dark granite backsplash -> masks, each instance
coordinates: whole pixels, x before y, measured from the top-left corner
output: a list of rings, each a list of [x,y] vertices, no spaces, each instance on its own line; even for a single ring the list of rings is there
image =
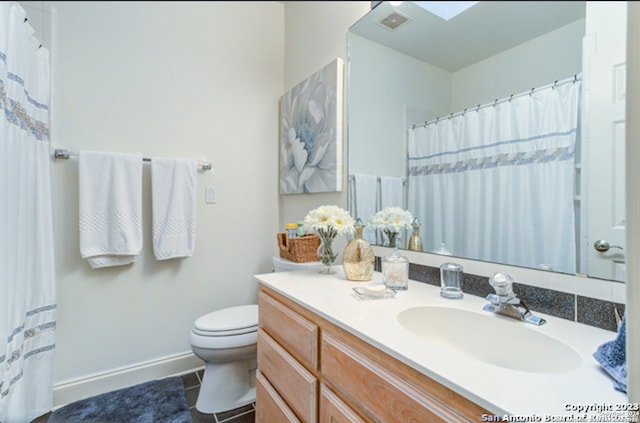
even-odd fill
[[[543,288],[515,283],[513,289],[517,296],[529,306],[531,310],[616,332],[617,326],[615,315],[615,308],[622,317],[626,305]],[[465,273],[464,278],[463,291],[467,294],[478,296],[483,298],[494,292],[488,281],[488,277],[481,276]],[[411,263],[409,269],[409,278],[413,280],[440,287],[440,273],[439,268]],[[380,257],[376,257],[376,270],[381,271],[381,262]]]

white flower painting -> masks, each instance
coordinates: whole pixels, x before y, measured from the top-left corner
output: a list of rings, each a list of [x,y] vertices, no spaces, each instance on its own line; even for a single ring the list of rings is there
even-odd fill
[[[342,89],[343,67],[342,59],[338,58],[293,88],[282,96],[280,106],[281,111],[280,136],[280,194],[288,194],[334,192],[342,190]]]

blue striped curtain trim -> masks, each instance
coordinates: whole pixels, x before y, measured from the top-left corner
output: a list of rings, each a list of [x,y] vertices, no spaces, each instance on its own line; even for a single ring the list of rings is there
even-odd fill
[[[10,380],[5,390],[4,381],[0,381],[0,398],[3,398],[9,395],[9,389],[17,382],[22,378],[22,372],[20,372]],[[28,352],[24,355],[24,359],[26,360],[31,357],[51,351],[52,351],[56,348],[56,344],[50,344],[43,347],[37,348],[32,350]]]
[[[24,323],[20,326],[14,329],[7,339],[7,344],[11,343],[18,334],[23,333],[24,339],[30,339],[44,332],[56,330],[56,320],[47,322],[25,330],[25,325]],[[30,310],[25,313],[25,317],[31,317],[43,312],[55,310],[58,305],[52,304],[43,306]],[[21,355],[21,351],[15,351],[11,353],[9,359],[5,353],[0,358],[0,365],[6,361],[9,365]]]
[[[50,136],[49,124],[38,120],[31,117],[21,103],[7,97],[4,81],[0,80],[0,109],[5,110],[5,119],[9,122],[28,132],[36,139],[42,141],[48,141]],[[38,101],[30,95],[25,86],[24,81],[19,75],[9,72],[7,72],[7,79],[17,82],[23,89],[25,97],[30,104],[39,109],[49,111],[49,106]],[[0,60],[6,64],[7,60],[6,53],[0,51]]]
[[[0,382],[0,398],[6,397],[9,393],[10,388],[24,376],[22,370],[20,373],[11,379],[5,389],[3,390],[4,386],[4,382]],[[46,346],[35,349],[30,351],[23,356],[25,360],[31,357],[51,351],[55,349],[55,344],[51,344]]]
[[[41,103],[32,97],[30,95],[24,84],[24,80],[17,75],[12,73],[8,73],[7,78],[14,81],[19,83],[23,88],[25,97],[26,97],[28,102],[35,106],[37,108],[44,110],[49,110],[48,104]]]
[[[4,110],[5,119],[10,123],[17,126],[31,134],[36,139],[42,141],[48,141],[50,136],[48,124],[37,120],[28,115],[28,113],[21,103],[7,98],[4,81],[0,80],[0,109]]]
[[[52,304],[48,305],[42,306],[26,312],[25,317],[30,317],[36,314],[46,311],[54,310],[58,307],[57,306],[56,304]]]
[[[7,78],[14,81],[19,83],[23,87],[24,93],[28,101],[36,107],[45,110],[49,110],[48,104],[41,103],[36,100],[30,96],[25,86],[23,79],[16,74],[7,71]],[[7,62],[6,53],[0,51],[0,61],[4,62],[6,66]]]
[[[24,340],[30,339],[35,337],[46,332],[54,331],[56,329],[57,323],[56,321],[52,321],[34,327],[24,331]],[[20,356],[21,356],[22,352],[19,348],[11,353],[8,359],[6,354],[0,356],[0,364],[5,362],[9,365],[16,361]],[[12,341],[14,336],[18,333],[14,333],[9,338],[10,341]]]
[[[540,150],[525,153],[499,154],[494,156],[472,159],[450,163],[442,163],[420,166],[413,166],[409,168],[409,176],[459,173],[461,172],[501,167],[527,165],[570,160],[574,158],[575,154],[575,150],[574,146],[569,146],[552,149]]]
[[[573,128],[569,130],[561,132],[553,132],[525,138],[507,140],[485,145],[465,148],[453,151],[445,151],[425,156],[413,157],[409,157],[409,161],[416,160],[425,160],[446,155],[453,155],[466,152],[486,149],[487,148],[492,148],[504,145],[511,145],[530,142],[542,139],[554,137],[567,136],[577,132],[577,128]]]

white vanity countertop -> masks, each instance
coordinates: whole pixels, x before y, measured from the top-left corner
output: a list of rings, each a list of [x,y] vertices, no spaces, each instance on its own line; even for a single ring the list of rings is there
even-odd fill
[[[352,282],[346,280],[341,266],[335,266],[337,273],[333,275],[319,275],[316,269],[255,275],[259,282],[311,310],[317,314],[478,404],[496,415],[540,417],[540,420],[520,420],[525,421],[566,421],[571,416],[581,417],[585,414],[577,406],[610,406],[616,412],[616,405],[627,404],[627,396],[613,388],[612,381],[592,355],[600,344],[615,339],[616,333],[533,311],[533,314],[547,320],[546,325],[538,326],[483,311],[482,307],[487,303],[483,298],[466,294],[462,300],[442,299],[436,286],[410,280],[408,291],[399,291],[394,298],[359,301],[354,297],[352,288],[382,283],[382,275],[377,271],[370,282]],[[438,306],[463,309],[493,316],[500,319],[508,319],[527,328],[564,342],[580,354],[582,362],[578,369],[565,373],[547,374],[518,371],[483,362],[460,351],[431,344],[426,340],[411,333],[398,322],[397,315],[403,310],[419,306]],[[504,339],[504,348],[509,348],[509,339]],[[588,417],[601,415],[592,411]],[[547,360],[543,355],[534,359]],[[424,324],[439,324],[435,321]]]

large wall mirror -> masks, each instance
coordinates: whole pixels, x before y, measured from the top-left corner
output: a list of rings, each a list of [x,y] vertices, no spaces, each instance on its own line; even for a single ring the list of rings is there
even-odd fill
[[[348,126],[349,208],[353,215],[367,221],[371,212],[392,204],[406,208],[419,219],[424,254],[437,254],[442,245],[452,256],[617,281],[625,281],[624,151],[626,2],[564,2],[479,1],[457,15],[443,17],[422,7],[430,2],[380,2],[350,28],[348,38]],[[380,234],[368,233],[368,240],[375,244],[385,243]],[[410,232],[406,232],[399,245],[406,247]]]

